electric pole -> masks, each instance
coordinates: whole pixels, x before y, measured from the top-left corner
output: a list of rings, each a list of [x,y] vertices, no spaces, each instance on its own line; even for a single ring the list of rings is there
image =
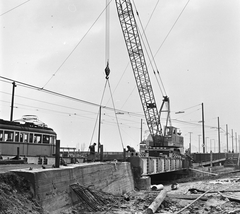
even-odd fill
[[[219,116],[218,119],[218,152],[220,153],[221,152],[220,141],[220,127]]]
[[[10,120],[11,121],[13,121],[13,115],[14,101],[15,88],[16,86],[15,82],[11,83],[13,84],[12,93],[11,109]]]
[[[189,151],[191,155],[191,136],[192,132],[189,132],[190,136]]]
[[[238,150],[237,149],[237,132],[235,132],[235,136],[236,146],[236,154]]]
[[[201,148],[200,143],[200,139],[201,135],[198,135],[199,139],[198,141],[199,143],[199,154],[201,152],[200,149]]]
[[[202,128],[203,142],[203,153],[205,153],[205,136],[204,123],[204,106],[202,102]]]
[[[226,136],[227,150],[227,154],[229,152],[228,143],[228,125],[226,123]]]

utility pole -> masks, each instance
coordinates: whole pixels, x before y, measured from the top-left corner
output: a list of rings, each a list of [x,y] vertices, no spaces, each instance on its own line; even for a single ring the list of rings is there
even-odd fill
[[[233,128],[232,131],[232,137],[231,135],[232,139],[232,153],[234,153],[234,143],[233,136],[234,138],[233,133]]]
[[[100,144],[101,146],[100,141],[101,125],[101,105],[99,108],[99,124],[98,137],[98,154],[100,151]]]
[[[236,146],[236,154],[238,150],[237,149],[237,132],[235,132],[235,136]]]
[[[239,154],[240,152],[240,135],[238,135],[239,148]]]
[[[222,152],[221,151],[220,142],[220,127],[219,116],[218,119],[218,153]]]
[[[206,137],[206,154],[207,152],[207,141],[208,137]]]
[[[16,86],[15,82],[11,83],[13,84],[12,93],[11,109],[10,120],[11,121],[13,121],[13,115],[14,101],[15,88]]]
[[[215,144],[215,139],[213,139],[214,141],[214,152],[216,147]]]
[[[141,119],[141,125],[140,138],[140,144],[142,141],[142,123],[143,119]]]
[[[199,139],[198,141],[199,143],[199,154],[201,152],[200,149],[201,148],[200,143],[200,139],[201,135],[198,135]]]
[[[204,123],[204,106],[202,102],[202,128],[203,142],[203,153],[205,153],[205,136]]]
[[[228,143],[228,125],[226,123],[226,136],[227,150],[227,154],[229,152]]]
[[[190,136],[189,151],[191,155],[191,136],[192,132],[189,132]]]

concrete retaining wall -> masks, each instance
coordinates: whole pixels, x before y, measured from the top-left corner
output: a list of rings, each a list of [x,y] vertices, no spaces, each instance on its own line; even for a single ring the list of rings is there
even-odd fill
[[[91,164],[77,164],[65,167],[49,169],[35,169],[31,170],[27,169],[23,170],[14,170],[14,172],[26,178],[31,182],[32,186],[32,191],[35,196],[40,202],[44,210],[54,214],[59,212],[73,205],[78,199],[71,190],[70,187],[71,184],[78,183],[83,186],[87,187],[91,185],[97,190],[100,190],[117,195],[123,194],[130,191],[134,190],[134,183],[130,163],[126,162],[115,162],[101,163],[95,162]]]

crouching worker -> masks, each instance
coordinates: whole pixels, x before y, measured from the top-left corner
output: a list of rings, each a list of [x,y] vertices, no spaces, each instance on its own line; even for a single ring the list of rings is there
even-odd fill
[[[95,160],[95,149],[96,143],[93,144],[89,146],[90,152],[90,158],[93,163]]]
[[[127,152],[136,152],[134,148],[129,146],[127,146]]]

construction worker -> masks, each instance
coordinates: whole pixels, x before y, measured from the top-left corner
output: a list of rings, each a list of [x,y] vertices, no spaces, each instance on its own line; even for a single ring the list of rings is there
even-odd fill
[[[136,152],[134,148],[129,146],[128,144],[127,148],[127,152]]]
[[[90,157],[93,163],[95,160],[95,149],[96,143],[93,143],[93,144],[89,146],[90,152]]]

